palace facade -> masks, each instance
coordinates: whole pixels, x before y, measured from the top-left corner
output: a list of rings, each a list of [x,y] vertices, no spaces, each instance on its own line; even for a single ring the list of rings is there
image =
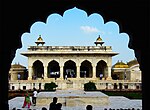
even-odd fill
[[[35,87],[38,89],[44,89],[44,84],[46,83],[55,82],[58,86],[57,90],[58,89],[83,89],[84,84],[90,81],[96,83],[97,88],[100,89],[110,88],[111,90],[113,87],[114,83],[124,83],[124,79],[118,80],[117,81],[112,79],[112,57],[119,54],[117,52],[113,52],[111,46],[103,46],[104,42],[103,42],[101,37],[99,36],[95,42],[95,46],[44,46],[45,42],[43,40],[41,36],[40,35],[36,42],[36,46],[29,46],[27,51],[25,52],[20,53],[28,58],[28,76],[26,80],[13,80],[13,78],[10,82],[10,89],[17,89],[15,88],[24,89],[32,89]],[[130,86],[132,87],[130,88],[136,88],[134,87]]]

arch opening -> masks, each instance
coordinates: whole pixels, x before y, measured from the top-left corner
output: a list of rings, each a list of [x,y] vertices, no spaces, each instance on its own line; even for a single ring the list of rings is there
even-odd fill
[[[67,60],[64,64],[64,68],[63,75],[65,79],[66,77],[69,78],[75,78],[76,76],[76,63],[74,61],[70,60],[68,62]]]
[[[33,65],[33,74],[32,75],[33,79],[35,79],[42,78],[44,75],[44,70],[43,63],[40,61],[38,60],[34,62]]]
[[[54,60],[48,63],[48,74],[47,72],[48,78],[59,78],[60,76],[60,67],[58,62]]]
[[[96,77],[105,78],[107,75],[107,65],[105,61],[102,60],[98,62],[96,68]]]
[[[135,52],[138,51],[138,48],[140,52],[141,48],[139,48],[140,46],[138,46],[138,43],[135,43],[136,41],[135,41],[133,45],[135,44],[134,48]],[[135,36],[138,35],[139,36],[140,35],[140,36],[143,36],[143,33],[142,34],[139,34],[139,32],[138,31],[135,31],[137,29],[135,28],[135,30],[133,30],[134,35],[136,33],[138,32],[138,34],[132,36]],[[132,30],[132,28],[131,28],[132,26],[130,27],[130,25],[129,25],[129,27],[127,27],[127,30]],[[133,25],[134,23],[132,24],[132,22],[131,22],[132,20],[128,19],[129,20],[129,24],[132,24],[134,27],[135,25]],[[97,9],[92,9],[92,12],[93,12],[93,10],[100,10],[97,8]],[[139,56],[141,55],[141,52],[139,53]],[[84,7],[86,11],[86,7]],[[118,15],[118,14],[114,14],[114,15]],[[136,20],[134,20],[134,18],[133,19],[135,22]],[[141,4],[142,2],[139,2]],[[142,6],[145,6],[145,5],[142,5]],[[141,10],[142,8],[139,8]],[[145,10],[146,8],[143,8]],[[87,9],[89,11],[90,9]],[[143,18],[146,18],[142,16]],[[141,17],[138,17],[138,18],[141,18]],[[145,24],[142,22],[142,24]],[[144,26],[144,25],[141,26],[141,25],[140,26],[142,27],[142,26]],[[145,60],[141,62],[144,62]],[[136,7],[135,9],[137,9]],[[145,16],[145,14],[143,14]],[[22,17],[23,19],[24,17]],[[31,18],[33,18],[32,16]],[[138,19],[137,21],[139,21]],[[26,23],[24,23],[25,25]],[[128,28],[130,28],[130,29],[128,29]],[[16,46],[15,48],[17,48]],[[137,47],[137,49],[135,49]],[[140,57],[138,57],[140,59]],[[11,64],[10,62],[9,64]],[[147,64],[146,62],[145,64]],[[142,69],[143,70],[144,67]],[[143,81],[145,81],[144,79]],[[126,5],[123,5],[126,6]],[[138,5],[141,6],[141,5]],[[130,11],[130,8],[129,8]],[[110,17],[107,17],[110,18]],[[127,25],[124,25],[127,26]],[[145,46],[142,46],[145,47]],[[13,50],[14,48],[12,50],[15,51]],[[141,63],[144,64],[144,63]],[[143,66],[143,65],[140,65]],[[145,83],[144,83],[143,86]],[[146,96],[144,95],[144,96]],[[12,5],[13,6],[13,5]],[[115,6],[116,6],[116,5]],[[96,7],[96,6],[95,7]],[[112,8],[113,9],[113,8]],[[131,11],[132,12],[132,11]],[[137,11],[138,12],[138,11]],[[91,12],[90,12],[91,13]],[[123,17],[124,18],[124,17]],[[24,20],[25,21],[25,20]],[[144,28],[145,29],[145,28]],[[142,31],[143,32],[143,31]],[[135,32],[135,33],[134,32]],[[136,39],[136,38],[135,38]],[[138,41],[138,40],[137,40]],[[143,55],[144,56],[144,55]],[[2,89],[3,90],[3,89]],[[147,107],[146,108],[147,108]]]
[[[90,62],[86,60],[82,62],[80,68],[80,77],[83,78],[91,78],[92,76],[92,67],[91,62]]]
[[[84,18],[86,14],[86,19],[91,19],[94,14],[95,17],[95,15],[97,16],[98,14],[98,20],[100,20],[102,25],[107,25],[109,29],[110,29],[109,25],[112,24],[116,24],[113,27],[115,32],[116,31],[118,36],[119,33],[120,35],[119,30],[119,26],[116,22],[110,21],[112,22],[108,22],[104,24],[104,20],[102,16],[101,17],[100,13],[91,13],[89,16],[86,11],[82,9],[79,9],[75,7],[76,8],[66,9],[64,13],[62,17],[61,15],[61,19],[63,17],[65,17],[65,12],[66,14],[68,10],[78,10],[82,13],[84,13]],[[85,76],[85,77],[87,77],[91,78],[93,73],[92,74],[93,70],[95,75],[95,70],[96,69],[92,70],[93,69],[90,64],[86,62],[86,63],[84,62],[82,66],[81,68],[80,66],[80,75],[79,75],[81,78]],[[96,77],[99,77],[101,72],[103,75],[103,77],[107,77],[108,75],[107,73],[108,69],[106,67],[108,66],[104,64],[97,64],[96,73]],[[98,28],[95,27],[85,26],[81,26],[80,29],[85,32],[88,32],[86,31],[93,33],[91,34],[96,33],[101,33],[103,35],[106,33],[101,31],[103,30],[96,29]],[[58,65],[57,63],[57,67],[50,68],[52,67],[50,66],[54,66],[56,64],[50,64],[47,69],[47,74],[48,78],[52,78],[57,76],[49,74],[53,71],[60,71],[59,63]],[[67,77],[75,77],[77,76],[76,73],[76,67],[72,67],[74,68],[73,70],[66,70],[69,71],[70,76]],[[43,26],[46,26],[48,22],[48,19],[51,17],[48,17],[46,23],[40,22],[37,23],[42,23],[42,25],[38,30],[39,30],[43,29],[41,30],[47,29]],[[33,30],[33,27],[39,24],[32,25],[32,28],[30,29],[31,33],[34,33],[34,31],[37,33],[37,31]],[[63,68],[63,77],[66,72],[65,68],[64,70]],[[84,71],[89,72],[85,75],[84,75],[83,71],[86,72]],[[58,38],[57,41],[57,43],[62,40]],[[58,14],[52,13],[53,14],[49,14],[51,15],[55,14],[56,15]],[[55,18],[56,21],[60,19]],[[56,77],[60,77],[60,72],[59,75]],[[88,38],[86,37],[84,40],[85,40]],[[91,20],[97,19],[95,18]],[[67,44],[69,43],[71,42],[67,42]],[[86,34],[87,36],[87,33],[83,33]],[[46,40],[49,38],[44,39]],[[71,75],[71,71],[72,71],[72,73]],[[72,75],[72,74],[74,74],[76,75]],[[69,22],[70,18],[68,21]],[[46,37],[48,36],[43,36]],[[80,43],[82,44],[81,41]],[[41,47],[43,46],[42,44]],[[84,66],[87,65],[89,66]],[[100,24],[99,26],[101,26]],[[110,32],[109,34],[111,34]],[[118,37],[120,37],[119,35]],[[75,38],[74,36],[73,38]],[[43,68],[45,69],[45,67]],[[45,72],[45,70],[43,71]],[[73,13],[72,14],[73,16]],[[90,40],[91,42],[91,39]],[[39,46],[40,48],[40,45]],[[98,69],[99,68],[101,69]],[[103,68],[105,69],[102,69]],[[75,73],[74,72],[75,70]]]
[[[120,36],[119,37],[118,34],[122,35],[125,33],[119,33],[120,29],[119,25],[115,22],[111,21],[104,24],[104,21],[103,16],[100,15],[100,13],[92,13],[89,15],[87,15],[87,12],[85,10],[76,8],[77,7],[73,7],[73,8],[65,10],[65,11],[62,17],[61,15],[58,14],[60,13],[53,13],[48,16],[47,19],[46,23],[40,22],[34,22],[36,23],[32,25],[30,29],[30,33],[26,33],[21,36],[31,36],[31,35],[28,34],[32,34],[32,36],[36,36],[34,37],[38,36],[37,34],[37,29],[40,30],[38,33],[46,40],[48,40],[50,39],[54,41],[50,43],[53,45],[56,45],[55,41],[56,43],[57,41],[57,45],[71,45],[73,43],[79,44],[80,43],[82,46],[82,44],[86,45],[88,44],[84,42],[89,42],[89,46],[90,45],[93,45],[93,42],[90,42],[90,41],[94,40],[90,38],[93,38],[89,36],[93,35],[91,36],[97,36],[97,34],[101,34],[104,40],[105,41],[113,41],[113,42],[117,39],[114,38],[110,39],[111,38],[106,38],[108,37],[112,34],[111,32],[107,32],[106,30],[103,30],[101,26],[105,25],[105,29],[108,27],[110,30],[110,28],[113,23],[113,29],[114,33],[116,30],[117,35],[113,35],[116,36],[118,36],[118,40],[119,38],[121,41],[127,36],[126,34],[124,38]],[[52,37],[53,35],[49,35],[49,31],[48,33],[44,31],[44,29],[47,30],[47,27],[45,26],[49,26],[49,19],[53,16],[52,15],[59,15],[59,17],[58,16],[55,18],[56,17],[52,17],[54,18],[52,22],[50,22],[52,25],[52,23],[54,24],[58,21],[59,24],[60,22],[59,27],[61,28],[55,27],[57,28],[52,28],[55,30],[51,30],[51,27],[50,30],[57,33],[56,31],[59,29],[62,30],[62,28],[60,27],[63,27],[65,30],[64,26],[61,26],[60,25],[62,25],[66,23],[62,23],[62,18],[65,18],[65,12],[66,14],[68,10],[80,10],[78,11],[84,15],[84,17],[79,19],[82,19],[84,21],[85,17],[84,19],[85,16],[87,20],[88,19],[94,20],[88,25],[82,25],[79,27],[80,29],[75,28],[77,29],[75,30],[80,30],[80,34],[82,31],[83,38],[77,41],[77,37],[73,36],[72,35],[72,33],[71,34],[72,37],[64,38],[66,37],[61,35],[63,34],[54,35],[56,36],[61,36],[61,39],[60,37],[56,38]],[[94,23],[96,19],[100,22],[103,22],[101,23],[100,23],[98,29],[97,27]],[[119,50],[123,50],[118,47],[120,46],[117,46],[117,42],[114,47],[113,45],[113,49],[117,50],[117,47]],[[126,56],[122,53],[126,53],[125,52],[122,52],[118,58],[122,60],[123,57],[119,57],[122,55],[123,56]],[[112,45],[114,43],[109,42],[106,42],[104,43],[108,45]],[[114,57],[113,60],[114,61],[113,63],[118,61],[117,57]],[[27,59],[23,58],[24,59],[23,63],[26,62],[27,64]],[[62,38],[66,40],[64,41],[68,41],[66,44],[62,39]],[[92,16],[96,16],[94,15],[98,16],[96,18],[92,18]],[[127,50],[125,47],[125,51],[127,52],[129,49]],[[39,26],[36,30],[35,27],[37,26]],[[68,22],[70,22],[71,21],[69,18]],[[33,40],[33,38],[30,37],[31,40]],[[71,40],[75,41],[73,42],[69,41]],[[131,54],[131,52],[129,56],[133,56]],[[66,28],[67,26],[69,27],[71,25],[67,25]],[[26,44],[30,45],[33,43],[29,44],[28,43]],[[72,21],[73,22],[71,23],[75,22],[76,21]],[[86,24],[86,21],[85,23],[82,24]],[[74,26],[73,26],[71,27],[76,27]],[[69,36],[69,35],[70,34],[66,35]],[[27,37],[25,38],[29,39]],[[93,26],[91,25],[94,24]],[[74,31],[69,31],[72,32]],[[79,42],[79,43],[75,43],[78,42]],[[71,24],[73,25],[75,24]],[[61,31],[60,33],[62,33]],[[47,37],[48,35],[49,37]],[[88,35],[89,37],[87,37]],[[88,38],[88,40],[86,39]],[[88,22],[89,24],[89,21]],[[44,38],[45,37],[47,38]]]

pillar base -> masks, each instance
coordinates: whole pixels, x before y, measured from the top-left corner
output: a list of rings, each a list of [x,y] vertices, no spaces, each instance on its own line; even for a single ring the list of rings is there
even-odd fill
[[[112,77],[107,77],[106,80],[112,80]],[[104,79],[105,81],[105,78]]]
[[[63,78],[56,78],[59,80],[66,80]]]
[[[98,77],[92,77],[92,79],[96,79]]]
[[[32,77],[28,77],[28,80],[32,80]]]
[[[49,78],[47,77],[42,78],[44,79],[40,79],[43,80],[49,80]]]

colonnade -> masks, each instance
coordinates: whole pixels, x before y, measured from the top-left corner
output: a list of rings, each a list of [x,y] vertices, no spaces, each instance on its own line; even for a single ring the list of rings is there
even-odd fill
[[[105,62],[106,64],[105,70],[103,74],[103,78],[104,77],[107,79],[111,79],[111,65],[107,65],[109,64]],[[87,78],[92,78],[93,79],[97,78],[97,75],[95,74],[98,74],[97,71],[98,73],[97,68],[97,63],[95,64],[91,63],[91,74],[90,72],[91,75],[89,76],[92,76]],[[34,63],[33,61],[32,65],[28,66],[28,80],[32,80],[32,77],[34,73],[33,63]],[[59,63],[59,71],[60,75],[59,79],[64,79],[64,64],[66,63]],[[83,77],[80,77],[81,63],[80,64],[78,63],[76,64],[75,62],[76,66],[76,69],[75,67],[76,71],[76,75],[75,78],[78,79]],[[43,63],[44,72],[43,73],[44,79],[49,79],[48,74],[48,66],[49,68],[48,62],[45,66]]]

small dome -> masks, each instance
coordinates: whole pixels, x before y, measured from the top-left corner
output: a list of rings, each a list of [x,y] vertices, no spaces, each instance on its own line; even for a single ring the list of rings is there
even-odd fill
[[[36,45],[43,44],[41,45],[45,44],[45,43],[42,38],[40,34],[39,37],[35,43],[38,44]]]
[[[11,65],[11,68],[27,68],[25,66],[21,65],[18,63],[19,64],[15,64]]]
[[[102,41],[102,38],[99,36],[96,41]]]
[[[129,68],[129,66],[123,62],[121,61],[120,63],[119,61],[112,67],[117,68]]]
[[[96,44],[96,47],[99,43],[102,47],[102,45],[104,42],[103,43],[101,36],[100,38],[100,34],[99,36],[96,41],[97,42],[93,42]]]
[[[43,41],[43,38],[42,40],[41,36],[36,40],[39,41]]]
[[[137,60],[135,59],[133,60],[132,60],[127,63],[130,68],[131,66],[139,64]]]

